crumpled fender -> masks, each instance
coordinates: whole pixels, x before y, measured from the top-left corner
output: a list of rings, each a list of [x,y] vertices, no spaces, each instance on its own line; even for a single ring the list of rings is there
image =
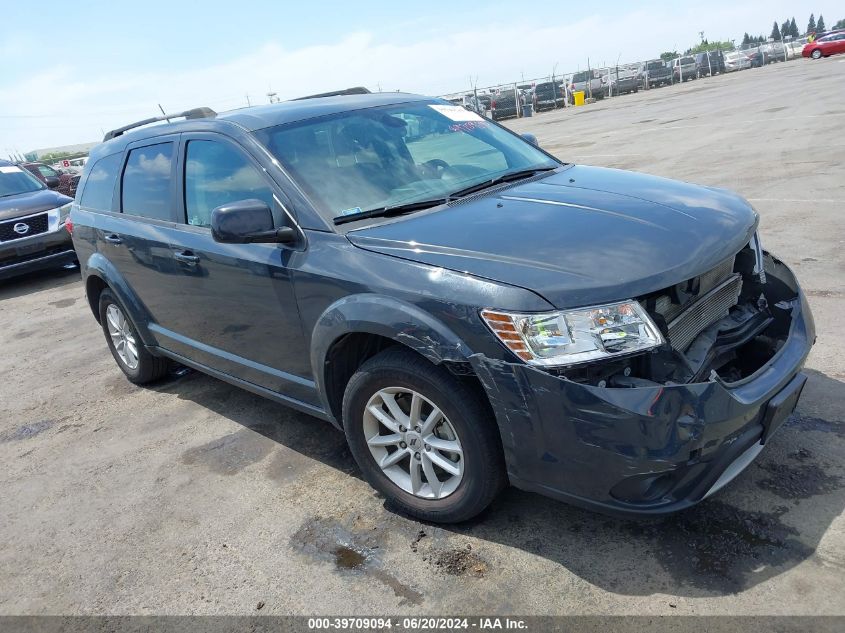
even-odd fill
[[[326,357],[332,345],[343,336],[352,333],[368,333],[389,338],[414,350],[436,365],[446,361],[466,361],[473,352],[447,326],[427,312],[411,303],[387,296],[376,294],[359,294],[345,297],[330,305],[319,318],[312,332],[311,355],[311,364],[317,388],[326,411],[331,411],[326,392],[325,369]]]

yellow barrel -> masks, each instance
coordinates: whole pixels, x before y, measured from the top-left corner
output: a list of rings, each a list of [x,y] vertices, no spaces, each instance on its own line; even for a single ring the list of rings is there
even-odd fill
[[[574,94],[574,106],[580,106],[584,105],[585,101],[585,91],[575,91]]]

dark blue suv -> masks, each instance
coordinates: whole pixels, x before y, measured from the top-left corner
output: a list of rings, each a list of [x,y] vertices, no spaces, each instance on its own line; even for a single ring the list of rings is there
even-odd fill
[[[800,371],[816,335],[808,305],[790,269],[760,247],[757,212],[731,192],[627,172],[566,164],[492,121],[446,101],[405,94],[333,94],[219,114],[206,109],[188,111],[156,126],[154,118],[110,132],[91,155],[70,217],[88,299],[117,364],[133,383],[160,380],[175,361],[328,421],[343,431],[364,475],[396,508],[427,521],[461,521],[480,513],[507,483],[602,511],[643,515],[683,509],[717,491],[748,465],[795,406],[806,378]]]

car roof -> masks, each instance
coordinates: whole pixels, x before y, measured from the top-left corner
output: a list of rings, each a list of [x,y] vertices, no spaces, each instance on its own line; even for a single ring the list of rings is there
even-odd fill
[[[235,125],[250,132],[265,128],[344,112],[417,101],[435,101],[448,102],[441,99],[413,94],[397,92],[342,95],[322,97],[313,97],[233,110],[206,117],[200,117],[140,127],[134,130],[125,132],[97,146],[89,155],[89,159],[120,151],[129,143],[158,136],[199,130],[219,129],[229,125]]]

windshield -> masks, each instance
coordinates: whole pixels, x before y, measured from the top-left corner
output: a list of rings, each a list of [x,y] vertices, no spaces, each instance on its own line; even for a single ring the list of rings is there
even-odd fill
[[[650,70],[654,70],[661,69],[665,67],[664,63],[660,61],[652,61],[647,64],[647,69]]]
[[[28,172],[16,166],[4,166],[0,165],[0,197],[5,197],[37,191],[45,188],[45,185],[39,180]]]
[[[362,109],[259,130],[255,134],[277,158],[328,220],[381,208],[447,198],[454,193],[512,172],[553,168],[561,164],[525,141],[471,111],[436,101]]]

